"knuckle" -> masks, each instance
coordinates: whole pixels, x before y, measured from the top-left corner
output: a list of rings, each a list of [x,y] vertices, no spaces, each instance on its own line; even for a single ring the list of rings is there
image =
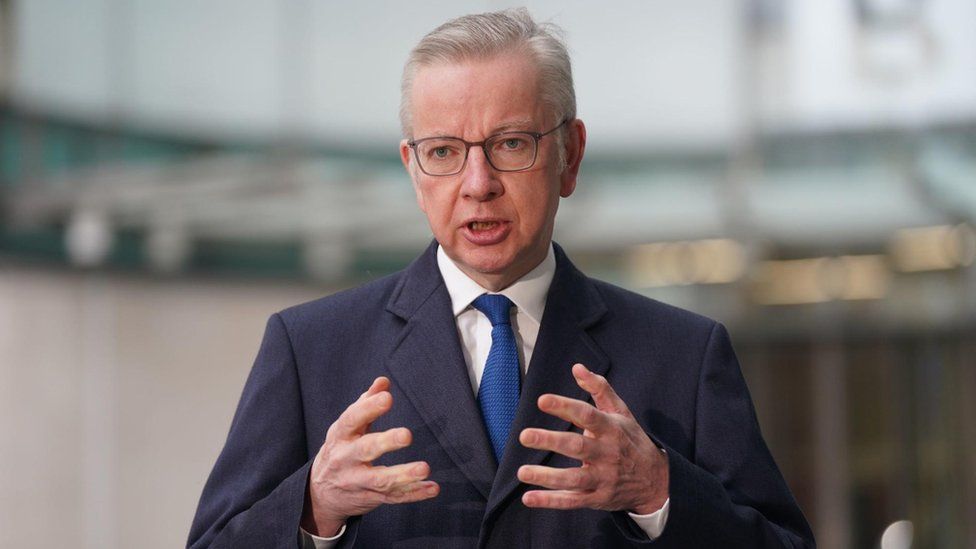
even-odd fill
[[[596,418],[596,412],[595,408],[588,407],[583,410],[581,417],[585,423],[589,424],[593,423]]]
[[[579,487],[586,487],[588,484],[589,476],[587,472],[581,468],[577,468],[573,475],[573,480],[574,486]]]
[[[337,425],[340,429],[347,430],[351,430],[355,428],[356,422],[354,418],[354,411],[348,410],[342,414],[334,426]]]
[[[546,482],[547,476],[546,472],[534,467],[530,467],[532,468],[527,469],[526,476],[530,482],[534,484],[538,484]]]
[[[372,457],[374,455],[375,443],[370,440],[366,440],[360,439],[359,443],[356,446],[355,455],[359,461],[369,461]]]
[[[392,448],[397,447],[404,447],[408,446],[412,443],[413,437],[412,432],[406,428],[401,428],[390,432],[389,432],[387,437],[389,444],[388,446]]]
[[[605,391],[609,388],[609,384],[607,380],[604,376],[597,374],[593,374],[600,391]]]
[[[376,491],[385,492],[389,490],[392,486],[393,482],[391,477],[384,475],[374,475],[370,481],[370,487]]]
[[[583,454],[586,448],[586,442],[585,437],[581,436],[575,436],[570,443],[570,450],[577,455]]]
[[[552,438],[549,432],[541,430],[534,432],[535,438],[535,446],[549,446],[552,442]]]
[[[336,444],[330,447],[324,456],[324,460],[330,469],[335,469],[339,468],[341,464],[348,462],[350,457],[350,445],[347,443],[343,444]]]
[[[594,499],[592,495],[584,494],[576,497],[572,502],[583,507],[595,507],[594,502],[593,504]]]

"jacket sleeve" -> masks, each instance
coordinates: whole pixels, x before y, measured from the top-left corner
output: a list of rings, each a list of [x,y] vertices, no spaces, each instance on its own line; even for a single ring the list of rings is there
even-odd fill
[[[298,548],[299,528],[310,466],[305,437],[305,428],[301,395],[293,350],[284,323],[276,313],[269,319],[260,349],[245,386],[224,447],[205,485],[190,532],[187,547],[194,549],[211,548]]]
[[[615,521],[634,542],[641,536],[648,545],[658,547],[815,548],[813,534],[776,465],[762,437],[751,400],[725,327],[716,322],[710,334],[700,371],[696,402],[693,456],[686,456],[665,446],[669,461],[669,494],[671,503],[668,520],[660,537],[651,542],[620,514],[615,512]]]

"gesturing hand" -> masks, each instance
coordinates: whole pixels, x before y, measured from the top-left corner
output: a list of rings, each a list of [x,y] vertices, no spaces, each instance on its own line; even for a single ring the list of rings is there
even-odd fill
[[[584,430],[583,434],[530,428],[522,430],[519,440],[526,447],[553,451],[581,461],[581,467],[563,469],[537,465],[523,465],[518,472],[519,481],[551,489],[527,491],[521,499],[526,506],[559,509],[591,508],[605,510],[626,510],[641,514],[653,513],[662,507],[668,496],[668,465],[666,457],[654,444],[604,377],[592,373],[581,364],[575,364],[572,370],[577,383],[592,396],[595,405],[553,394],[541,395],[538,400],[540,410],[568,421]]]
[[[364,514],[382,504],[412,502],[431,498],[439,493],[437,482],[425,480],[430,473],[429,465],[422,461],[389,466],[372,466],[372,461],[389,452],[409,446],[412,441],[412,435],[408,428],[393,428],[382,432],[368,433],[370,424],[391,409],[393,401],[387,377],[377,377],[365,393],[349,406],[329,428],[325,440],[312,464],[307,500],[301,526],[310,533],[321,536],[334,536],[348,518]]]

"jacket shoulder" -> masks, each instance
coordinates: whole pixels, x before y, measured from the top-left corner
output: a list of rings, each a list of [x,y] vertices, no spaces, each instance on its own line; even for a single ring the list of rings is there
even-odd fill
[[[295,305],[282,310],[277,313],[281,318],[288,330],[293,333],[309,326],[318,326],[340,322],[346,324],[360,320],[373,319],[384,311],[404,273],[402,271],[310,301]]]

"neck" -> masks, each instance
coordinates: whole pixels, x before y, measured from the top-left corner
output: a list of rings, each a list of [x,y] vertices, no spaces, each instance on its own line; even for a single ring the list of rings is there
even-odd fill
[[[498,292],[508,287],[530,271],[535,265],[523,272],[507,273],[483,273],[475,271],[471,271],[459,265],[459,267],[465,274],[479,285],[492,292]]]
[[[539,253],[535,253],[531,259],[514,264],[504,271],[498,272],[485,272],[474,270],[467,266],[451,260],[458,269],[481,287],[491,292],[498,292],[510,286],[530,273],[545,261],[552,246],[551,241]]]

